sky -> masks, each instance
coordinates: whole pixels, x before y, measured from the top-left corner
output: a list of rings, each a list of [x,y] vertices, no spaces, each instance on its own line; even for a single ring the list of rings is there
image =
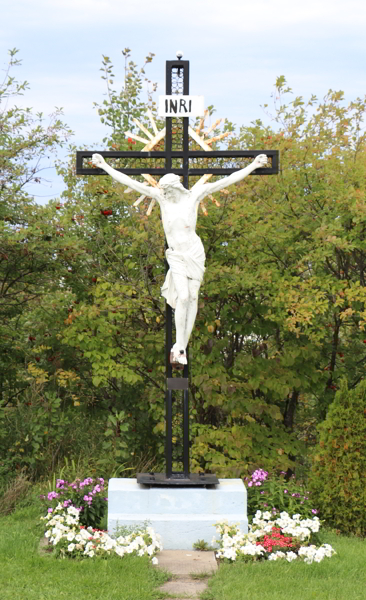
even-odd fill
[[[284,75],[295,96],[300,95],[308,99],[314,93],[320,100],[331,89],[344,91],[346,102],[365,95],[366,5],[364,0],[182,0],[0,0],[0,68],[6,68],[8,49],[18,47],[22,65],[13,72],[18,80],[28,80],[30,88],[18,103],[48,115],[57,107],[63,107],[64,120],[74,132],[72,144],[103,149],[102,139],[109,131],[101,124],[93,103],[102,103],[106,89],[101,77],[102,55],[109,56],[114,66],[116,89],[120,89],[123,81],[124,65],[123,48],[131,48],[131,58],[140,66],[150,51],[156,55],[146,70],[146,75],[159,85],[156,96],[165,95],[165,61],[175,59],[177,50],[184,52],[184,59],[190,61],[190,94],[205,96],[205,105],[215,105],[215,117],[226,117],[239,127],[259,118],[269,125],[269,119],[261,106],[270,103],[277,76]],[[28,191],[34,195],[37,202],[45,203],[59,195],[64,188],[63,182],[56,174],[53,163],[49,162],[44,173],[48,182],[32,186]]]

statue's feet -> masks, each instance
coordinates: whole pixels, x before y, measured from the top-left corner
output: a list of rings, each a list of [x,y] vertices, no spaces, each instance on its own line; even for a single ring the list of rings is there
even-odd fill
[[[175,364],[186,365],[187,363],[187,359],[186,352],[184,348],[180,348],[177,344],[174,344],[171,350],[170,359],[171,364]]]

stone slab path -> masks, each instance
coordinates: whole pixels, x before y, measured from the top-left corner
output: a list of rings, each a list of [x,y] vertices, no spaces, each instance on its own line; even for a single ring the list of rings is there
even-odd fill
[[[173,579],[160,586],[160,590],[168,594],[172,594],[175,600],[182,600],[188,598],[198,600],[199,596],[207,588],[207,580],[218,568],[214,552],[208,552],[180,550],[165,550],[158,554],[159,567],[168,571],[173,574]]]

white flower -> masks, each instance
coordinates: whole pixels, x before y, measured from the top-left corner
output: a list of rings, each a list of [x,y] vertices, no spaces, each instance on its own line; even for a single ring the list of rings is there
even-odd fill
[[[236,550],[233,548],[226,548],[223,554],[224,558],[227,558],[233,561],[236,560]]]
[[[155,557],[153,557],[151,562],[152,562],[153,565],[157,565],[158,563],[158,559]]]
[[[68,548],[67,548],[69,552],[72,552],[74,550],[75,546],[75,545],[76,544],[72,543],[68,545]]]
[[[70,516],[71,515],[79,517],[79,510],[76,508],[72,506],[70,506],[71,507],[68,507],[67,512]]]
[[[297,554],[291,551],[286,553],[286,560],[289,562],[291,562],[297,558]]]
[[[267,511],[263,513],[263,517],[261,517],[265,520],[270,520],[272,516],[270,512],[268,511]]]
[[[93,550],[90,550],[92,551],[88,552],[88,556],[91,557],[93,557],[95,554]]]
[[[66,537],[68,541],[72,542],[73,541],[75,536],[74,532],[69,532]]]

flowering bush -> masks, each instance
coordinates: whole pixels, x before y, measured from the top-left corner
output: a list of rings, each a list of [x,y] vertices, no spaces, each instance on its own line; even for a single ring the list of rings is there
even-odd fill
[[[97,528],[105,512],[107,500],[104,489],[104,478],[93,479],[89,477],[82,481],[78,479],[70,483],[62,479],[57,479],[56,487],[56,491],[49,492],[47,496],[42,495],[41,498],[45,501],[48,506],[48,513],[52,514],[55,508],[61,500],[64,508],[72,506],[79,509],[79,521],[84,526]]]
[[[275,560],[283,558],[290,562],[300,557],[308,564],[319,562],[326,557],[330,557],[336,552],[330,545],[324,544],[319,547],[310,543],[319,531],[320,521],[316,516],[311,519],[302,519],[300,514],[296,514],[291,518],[287,512],[282,512],[278,518],[270,512],[257,511],[247,535],[240,531],[237,525],[230,525],[225,522],[216,524],[216,529],[221,536],[218,542],[213,538],[212,544],[218,543],[219,548],[216,554],[217,558],[231,562],[238,560],[248,561],[262,559]]]
[[[115,554],[122,557],[126,554],[132,554],[138,556],[149,555],[152,559],[153,564],[157,564],[156,553],[163,549],[159,536],[149,526],[125,536],[120,536],[115,539],[109,536],[107,532],[81,525],[79,521],[80,510],[72,506],[66,507],[60,503],[52,511],[40,519],[45,522],[46,528],[45,536],[53,546],[56,555],[62,557],[105,557]]]
[[[287,481],[285,478],[286,473],[283,471],[278,475],[260,469],[256,469],[250,477],[246,477],[244,481],[248,489],[248,515],[253,516],[258,508],[264,511],[269,510],[273,510],[274,514],[280,510],[287,511],[291,514],[299,514],[303,517],[310,518],[317,514],[318,510],[314,507],[310,498],[310,493],[303,484],[297,481],[294,475]]]

